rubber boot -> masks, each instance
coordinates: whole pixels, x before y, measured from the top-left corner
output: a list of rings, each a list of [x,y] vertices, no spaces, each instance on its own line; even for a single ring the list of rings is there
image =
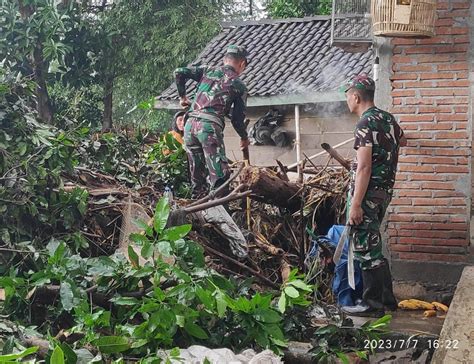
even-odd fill
[[[351,316],[374,317],[381,317],[385,314],[382,299],[384,272],[383,264],[373,269],[362,271],[363,289],[362,301],[355,306],[346,306],[342,307],[342,311]]]
[[[393,293],[392,279],[389,265],[388,260],[384,257],[383,274],[384,272],[383,285],[382,301],[386,309],[390,311],[395,311],[398,307],[397,301]]]

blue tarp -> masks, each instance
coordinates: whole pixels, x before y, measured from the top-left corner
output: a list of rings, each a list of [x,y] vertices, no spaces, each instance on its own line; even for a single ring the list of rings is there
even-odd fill
[[[344,306],[351,306],[356,304],[355,301],[361,298],[363,288],[362,284],[361,269],[357,261],[354,262],[356,290],[352,290],[349,285],[348,280],[347,266],[348,248],[348,240],[346,240],[341,258],[335,268],[333,284],[332,288],[339,305]],[[323,237],[326,242],[335,247],[337,246],[340,237],[344,229],[344,225],[333,225],[330,229],[325,237]],[[318,240],[315,240],[310,255],[314,254],[318,244]]]

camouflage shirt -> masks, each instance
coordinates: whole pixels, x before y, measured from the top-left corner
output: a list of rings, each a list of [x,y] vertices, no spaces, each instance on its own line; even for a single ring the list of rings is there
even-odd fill
[[[398,160],[400,139],[402,138],[403,132],[393,115],[374,106],[370,108],[362,114],[354,133],[355,137],[354,148],[356,150],[360,147],[372,147],[372,170],[368,190],[382,189],[392,194],[395,179]],[[352,177],[353,184],[355,179],[355,172],[357,168],[357,163],[353,163],[353,170]]]
[[[246,127],[244,122],[245,118],[247,91],[246,86],[239,78],[233,67],[226,65],[225,66],[216,68],[211,68],[200,66],[178,68],[175,72],[176,83],[179,96],[182,97],[186,95],[186,80],[191,79],[198,82],[196,94],[190,110],[192,112],[197,112],[201,114],[201,118],[206,118],[206,114],[217,117],[224,126],[224,117],[229,115],[233,104],[231,119],[232,125],[241,138],[247,138],[247,134]],[[210,116],[209,120],[214,120]]]

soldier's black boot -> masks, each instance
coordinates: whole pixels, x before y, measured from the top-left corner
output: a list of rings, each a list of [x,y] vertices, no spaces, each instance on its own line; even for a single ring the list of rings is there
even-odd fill
[[[397,301],[394,295],[393,291],[392,278],[388,261],[385,257],[384,259],[383,271],[384,275],[383,282],[383,286],[382,301],[386,309],[390,311],[395,311],[398,307]]]
[[[363,289],[362,301],[355,306],[346,306],[342,307],[342,311],[351,316],[376,317],[381,317],[385,314],[384,309],[384,305],[382,301],[384,271],[384,267],[381,265],[373,269],[362,271]]]

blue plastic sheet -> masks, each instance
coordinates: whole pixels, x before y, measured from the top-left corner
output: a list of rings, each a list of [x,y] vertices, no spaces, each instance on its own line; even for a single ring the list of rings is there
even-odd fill
[[[354,272],[356,288],[354,291],[349,285],[347,269],[348,247],[349,249],[348,240],[346,240],[341,258],[335,269],[332,289],[339,305],[344,306],[351,306],[356,304],[356,300],[361,298],[363,289],[362,282],[362,274],[361,269],[357,261],[354,262],[355,274]],[[318,240],[322,238],[326,242],[335,247],[337,246],[340,237],[344,229],[344,225],[333,225],[330,229],[325,237],[320,237],[316,240],[313,241],[313,246],[308,256],[315,256],[318,248]]]

